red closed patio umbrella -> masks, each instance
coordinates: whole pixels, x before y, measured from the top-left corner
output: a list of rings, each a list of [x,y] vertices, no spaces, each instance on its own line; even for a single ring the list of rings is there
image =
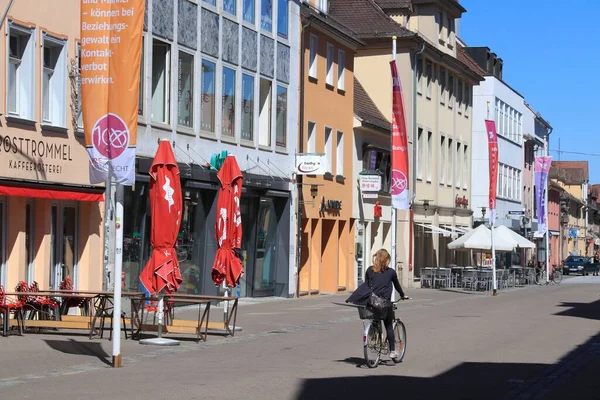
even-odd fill
[[[234,155],[228,155],[217,175],[221,185],[217,202],[217,216],[215,229],[218,247],[212,271],[212,277],[216,286],[221,286],[224,281],[227,287],[235,287],[243,274],[243,267],[241,261],[237,256],[234,249],[241,248],[242,231],[240,205],[243,177]]]
[[[160,141],[158,149],[149,172],[151,178],[149,191],[151,212],[151,244],[153,249],[150,259],[140,275],[140,279],[145,288],[153,295],[161,293],[175,293],[182,281],[175,248],[178,233],[180,228],[182,208],[182,195],[179,169],[169,141],[165,139]]]

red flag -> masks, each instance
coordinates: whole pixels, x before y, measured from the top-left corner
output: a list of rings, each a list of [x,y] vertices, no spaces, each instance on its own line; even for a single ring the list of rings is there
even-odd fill
[[[497,181],[498,173],[498,146],[497,135],[494,121],[490,120],[485,120],[488,141],[489,157],[489,200],[490,220],[490,224],[494,224],[495,220],[496,212]]]
[[[390,62],[393,86],[393,106],[392,129],[392,141],[391,156],[392,160],[391,173],[391,186],[392,206],[396,209],[409,209],[408,182],[408,154],[406,121],[404,111],[404,102],[402,88],[395,60]]]

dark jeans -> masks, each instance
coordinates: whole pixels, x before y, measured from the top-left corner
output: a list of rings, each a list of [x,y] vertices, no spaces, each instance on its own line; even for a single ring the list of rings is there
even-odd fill
[[[384,324],[387,334],[387,338],[389,350],[390,352],[395,350],[395,339],[393,326],[394,316],[395,318],[394,310],[390,307],[388,311],[385,319],[383,320]]]

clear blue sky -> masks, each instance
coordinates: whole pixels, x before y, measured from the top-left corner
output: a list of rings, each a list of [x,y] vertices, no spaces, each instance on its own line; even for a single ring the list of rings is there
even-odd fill
[[[559,138],[562,151],[600,154],[597,144],[600,140],[598,97],[600,93],[598,39],[598,16],[600,12],[600,0],[580,0],[569,2],[562,0],[506,0],[499,2],[484,0],[459,0],[467,11],[460,21],[460,36],[468,46],[487,46],[503,60],[503,80],[524,96],[526,101],[554,127],[550,140],[550,153],[556,161]],[[590,183],[600,183],[600,157],[568,154],[562,153],[561,160],[588,160],[590,168]]]

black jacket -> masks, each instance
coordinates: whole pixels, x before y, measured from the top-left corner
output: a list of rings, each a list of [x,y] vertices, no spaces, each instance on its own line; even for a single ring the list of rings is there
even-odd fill
[[[346,301],[348,303],[359,305],[366,305],[371,294],[371,290],[377,295],[387,300],[391,300],[392,290],[392,284],[402,297],[404,297],[404,293],[401,287],[396,272],[390,268],[376,274],[370,266],[365,273],[365,282],[356,289]]]

